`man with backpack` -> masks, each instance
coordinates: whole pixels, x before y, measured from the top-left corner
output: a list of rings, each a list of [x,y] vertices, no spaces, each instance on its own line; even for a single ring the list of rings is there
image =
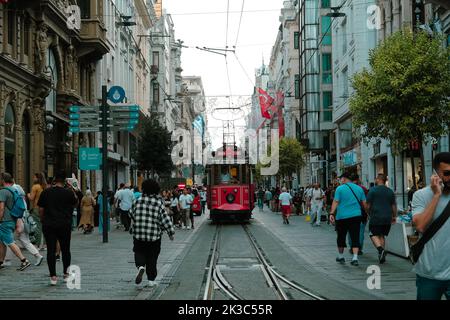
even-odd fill
[[[22,271],[29,267],[31,264],[23,255],[19,247],[15,243],[14,238],[14,234],[16,227],[17,220],[23,217],[26,208],[24,202],[17,189],[13,188],[14,182],[13,177],[7,173],[2,173],[0,179],[0,187],[3,187],[0,191],[0,268],[2,268],[3,263],[6,253],[6,246],[10,248],[13,253],[20,259],[21,264],[18,270]]]
[[[23,217],[18,219],[16,223],[16,240],[22,248],[24,248],[32,254],[36,259],[35,266],[41,265],[43,258],[38,249],[31,243],[30,238],[30,234],[36,232],[37,225],[27,208],[24,213]],[[25,193],[22,187],[18,184],[14,183],[12,187],[18,191],[24,202],[26,209],[27,207],[25,197]],[[12,255],[11,250],[7,249],[7,252],[4,265],[6,266]]]

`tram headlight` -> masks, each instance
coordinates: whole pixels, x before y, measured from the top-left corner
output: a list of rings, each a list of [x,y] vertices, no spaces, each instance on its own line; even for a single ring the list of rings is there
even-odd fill
[[[231,204],[232,203],[235,201],[235,195],[231,193],[229,193],[226,197],[226,201]]]

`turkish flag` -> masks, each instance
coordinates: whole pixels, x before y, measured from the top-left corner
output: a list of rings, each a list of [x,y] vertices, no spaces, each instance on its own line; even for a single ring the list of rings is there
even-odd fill
[[[265,91],[260,88],[258,88],[258,91],[260,95],[259,99],[260,103],[261,111],[262,116],[267,119],[270,119],[271,117],[270,113],[268,111],[274,101],[274,99]]]

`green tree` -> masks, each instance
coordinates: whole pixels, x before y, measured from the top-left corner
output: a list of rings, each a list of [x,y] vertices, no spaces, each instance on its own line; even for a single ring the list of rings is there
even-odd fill
[[[277,176],[277,183],[279,186],[280,181],[298,171],[304,164],[304,160],[305,148],[301,145],[297,139],[284,137],[280,139],[279,146],[279,168]],[[261,168],[270,167],[270,164],[264,165],[258,162],[255,167],[255,177],[258,182],[262,182]],[[271,155],[271,149],[269,145],[268,155]]]
[[[165,174],[169,174],[174,167],[171,157],[171,153],[173,145],[171,139],[171,135],[166,128],[162,127],[157,119],[151,118],[144,118],[141,122],[138,132],[137,147],[134,156],[139,169],[150,173],[153,178],[157,174],[160,176]]]
[[[299,171],[304,164],[304,160],[305,148],[301,145],[297,139],[284,137],[280,140],[279,153],[279,178],[289,177],[294,173]]]
[[[365,142],[373,138],[389,139],[392,150],[397,154],[406,148],[411,141],[419,142],[422,167],[422,175],[424,170],[422,143],[427,142],[432,138],[437,139],[448,132],[450,121],[450,102],[449,98],[450,90],[450,50],[442,45],[442,39],[438,37],[432,38],[424,32],[413,32],[409,29],[395,33],[370,52],[369,59],[370,69],[365,69],[354,75],[351,82],[355,91],[350,100],[350,109],[355,127],[363,127],[361,134]]]

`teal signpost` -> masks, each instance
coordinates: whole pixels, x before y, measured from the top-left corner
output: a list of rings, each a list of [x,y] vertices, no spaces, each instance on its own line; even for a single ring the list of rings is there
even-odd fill
[[[139,105],[116,104],[123,102],[126,98],[124,89],[118,86],[114,86],[108,91],[107,86],[102,86],[102,101],[101,106],[71,106],[69,109],[69,131],[73,133],[90,132],[101,132],[102,147],[108,145],[107,133],[113,131],[133,131],[138,123],[139,115]],[[108,151],[106,147],[100,148],[79,148],[79,170],[102,170],[102,180],[103,186],[102,191],[103,203],[107,203],[108,185],[108,163],[107,161]],[[108,242],[108,222],[109,218],[106,205],[104,205],[102,210],[103,220],[103,242]],[[116,105],[109,105],[108,100]]]
[[[101,169],[102,159],[102,154],[100,148],[81,148],[80,146],[79,151],[79,169],[82,170],[99,170]]]

